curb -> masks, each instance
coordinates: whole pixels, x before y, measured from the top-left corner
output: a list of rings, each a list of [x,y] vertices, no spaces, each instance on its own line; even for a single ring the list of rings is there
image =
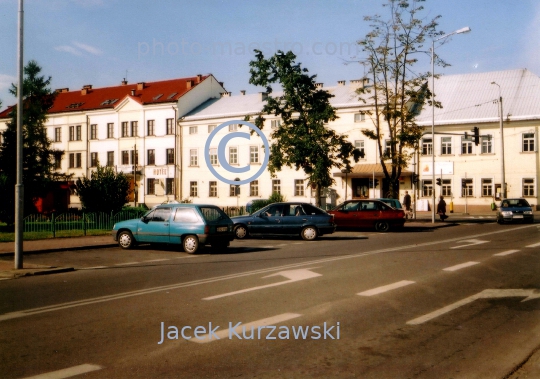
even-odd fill
[[[46,253],[54,252],[71,251],[85,250],[101,248],[114,247],[118,245],[115,242],[110,244],[95,245],[85,246],[67,247],[57,248],[44,249],[40,250],[33,250],[23,251],[23,255],[28,255]],[[13,257],[15,253],[13,252],[1,252],[0,257]]]
[[[70,272],[76,270],[72,267],[64,267],[60,268],[40,269],[27,269],[4,271],[0,272],[0,280],[16,279],[19,278],[29,276],[45,275],[52,274]]]

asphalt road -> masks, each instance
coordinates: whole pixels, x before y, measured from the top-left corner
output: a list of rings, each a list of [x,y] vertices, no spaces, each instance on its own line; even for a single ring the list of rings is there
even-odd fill
[[[418,228],[398,233],[340,232],[310,243],[295,238],[234,241],[226,253],[209,249],[194,257],[170,247],[143,246],[128,252],[115,248],[52,253],[26,257],[38,264],[68,264],[78,268],[75,272],[0,282],[0,378],[22,378],[51,373],[63,378],[83,373],[89,378],[415,378],[506,378],[540,346],[540,244],[539,225],[500,225],[491,223],[454,226],[436,229]]]

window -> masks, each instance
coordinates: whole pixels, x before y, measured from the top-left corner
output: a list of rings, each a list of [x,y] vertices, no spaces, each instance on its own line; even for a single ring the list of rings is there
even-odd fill
[[[138,136],[138,121],[132,121],[131,124],[131,136],[134,137]]]
[[[150,136],[155,136],[155,120],[148,120],[147,123],[147,135]]]
[[[90,127],[90,139],[94,140],[97,139],[97,125],[95,124],[91,124]]]
[[[468,197],[473,196],[473,179],[462,179],[462,197]]]
[[[122,164],[124,165],[128,165],[129,163],[129,151],[125,150],[121,152],[122,156]]]
[[[422,196],[427,197],[428,197],[432,196],[433,192],[433,184],[432,180],[423,180],[422,183]]]
[[[354,114],[354,122],[356,123],[365,121],[365,113],[361,112],[362,113],[358,113]]]
[[[422,154],[425,155],[432,155],[433,147],[432,139],[430,138],[426,138],[422,139]]]
[[[128,122],[122,122],[121,125],[122,129],[121,130],[121,137],[128,137]]]
[[[174,178],[166,178],[166,195],[173,195],[174,193]]]
[[[114,166],[114,151],[108,151],[107,154],[107,166],[111,167]]]
[[[218,165],[218,159],[217,152],[217,148],[212,148],[209,150],[210,164],[213,165]]]
[[[196,181],[191,181],[190,184],[190,197],[197,197],[198,195],[198,186]]]
[[[166,130],[167,130],[166,134],[171,135],[172,135],[175,133],[173,119],[171,118],[167,119],[166,120]]]
[[[59,169],[61,169],[61,165],[62,153],[55,153],[54,156],[54,168],[58,170]]]
[[[61,129],[60,127],[56,127],[55,130],[55,142],[61,142]]]
[[[217,181],[210,181],[209,184],[209,197],[217,197]]]
[[[91,153],[90,154],[90,167],[97,167],[98,161],[98,154],[97,152],[93,152]]]
[[[197,149],[190,149],[190,166],[198,166],[198,154]]]
[[[167,164],[174,164],[174,149],[166,149],[166,154]]]
[[[237,147],[229,147],[229,164],[238,164],[238,151]]]
[[[147,152],[147,164],[150,165],[155,165],[155,149],[148,149]]]
[[[482,186],[482,196],[485,197],[492,197],[493,195],[493,183],[492,179],[483,179],[481,180]]]
[[[489,154],[493,153],[492,146],[492,141],[491,136],[482,136],[481,139],[481,153],[484,154]]]
[[[155,195],[155,181],[157,181],[153,178],[148,178],[147,181],[147,194],[150,195]]]
[[[384,154],[389,158],[391,158],[391,144],[392,146],[391,140],[385,140],[384,150]]]
[[[452,196],[451,183],[451,179],[443,179],[442,182],[441,191],[441,195],[446,196]]]
[[[208,125],[208,133],[211,133],[215,128],[216,130],[217,125]]]
[[[131,164],[136,165],[139,163],[138,156],[138,150],[131,150],[130,152],[131,160]]]
[[[447,155],[452,154],[452,138],[450,137],[441,137],[441,154],[443,155]]]
[[[354,143],[355,148],[356,148],[361,152],[361,156],[364,156],[365,152],[364,140],[355,140]]]
[[[281,120],[271,120],[271,128],[279,128],[281,125]]]
[[[197,134],[198,132],[198,127],[196,126],[190,126],[189,129],[189,134]]]
[[[176,212],[174,219],[175,222],[184,223],[195,223],[199,222],[199,218],[196,213],[194,209],[188,208],[178,208],[177,207]]]
[[[535,133],[524,133],[523,136],[523,152],[531,152],[535,151],[534,134]]]
[[[274,193],[281,194],[281,184],[280,179],[273,179],[272,182],[272,194]]]
[[[74,126],[70,126],[69,129],[69,141],[74,141],[75,139],[75,128]]]
[[[259,196],[259,191],[258,180],[253,180],[255,181],[250,182],[250,196]]]
[[[238,124],[230,124],[229,126],[229,130],[230,132],[233,131],[237,131],[238,127]]]
[[[473,152],[473,137],[469,136],[467,137],[462,137],[461,146],[461,154],[472,154]]]
[[[107,126],[107,138],[114,138],[114,123],[108,123]]]
[[[294,186],[295,184],[294,192],[294,196],[304,196],[304,180],[294,180]]]
[[[534,188],[534,179],[530,178],[524,178],[523,181],[523,196],[534,196],[535,193]]]
[[[76,131],[76,139],[77,141],[81,141],[82,139],[81,125],[77,125],[75,129]]]
[[[250,163],[259,163],[259,150],[257,146],[250,146]]]
[[[80,153],[70,153],[69,160],[69,168],[81,168],[82,166],[82,154]]]

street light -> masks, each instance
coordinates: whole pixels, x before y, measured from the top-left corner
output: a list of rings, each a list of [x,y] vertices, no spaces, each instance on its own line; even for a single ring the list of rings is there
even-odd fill
[[[442,36],[436,39],[432,40],[431,54],[432,72],[432,84],[431,88],[432,94],[432,125],[431,129],[432,139],[432,223],[435,223],[435,187],[434,189],[435,181],[435,156],[434,152],[435,148],[434,126],[435,122],[435,111],[434,100],[435,93],[434,89],[435,77],[434,71],[435,67],[434,60],[434,56],[435,42],[445,39],[453,35],[458,34],[466,33],[471,31],[470,27],[465,27],[450,33]]]
[[[506,198],[507,196],[506,186],[505,179],[505,172],[504,149],[504,142],[503,119],[503,102],[500,85],[493,81],[491,84],[497,85],[499,88],[499,95],[500,115],[500,119],[499,123],[500,123],[501,147],[501,198]]]

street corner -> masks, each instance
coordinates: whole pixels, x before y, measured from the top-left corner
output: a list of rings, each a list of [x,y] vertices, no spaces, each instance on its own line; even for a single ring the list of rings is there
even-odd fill
[[[16,279],[27,276],[44,275],[67,272],[76,270],[72,267],[60,267],[43,265],[31,264],[23,264],[23,269],[14,269],[14,261],[0,260],[0,280]]]

